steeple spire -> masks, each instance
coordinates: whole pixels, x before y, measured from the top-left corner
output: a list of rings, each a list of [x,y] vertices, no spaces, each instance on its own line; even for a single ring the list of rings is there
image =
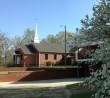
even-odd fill
[[[36,19],[36,23],[35,34],[34,39],[34,43],[39,43],[40,42],[38,36],[37,24],[37,20]]]

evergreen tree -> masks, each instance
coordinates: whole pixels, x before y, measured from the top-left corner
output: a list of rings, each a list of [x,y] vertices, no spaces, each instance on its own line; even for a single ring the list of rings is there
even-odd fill
[[[93,6],[93,15],[91,19],[87,14],[85,18],[86,19],[81,20],[82,25],[83,25],[79,33],[78,38],[77,40],[79,41],[78,44],[85,43],[90,44],[96,42],[99,44],[99,49],[97,49],[93,55],[93,57],[97,63],[98,62],[101,61],[102,63],[102,67],[101,69],[96,71],[97,72],[92,72],[90,77],[87,79],[87,83],[92,89],[96,88],[98,89],[95,95],[93,96],[96,98],[110,98],[110,0],[100,0],[99,4]]]

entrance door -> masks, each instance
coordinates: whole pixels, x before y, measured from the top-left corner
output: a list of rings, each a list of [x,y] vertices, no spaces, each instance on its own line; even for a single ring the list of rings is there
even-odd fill
[[[72,57],[71,59],[71,65],[75,64],[74,63],[74,59]]]
[[[20,57],[17,57],[17,64],[20,64]]]

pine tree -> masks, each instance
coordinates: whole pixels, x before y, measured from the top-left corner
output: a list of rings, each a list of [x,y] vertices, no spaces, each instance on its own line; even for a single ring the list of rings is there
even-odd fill
[[[96,71],[97,72],[92,72],[91,76],[90,77],[86,79],[87,83],[93,89],[97,87],[98,90],[94,96],[96,98],[110,98],[110,0],[100,0],[99,4],[93,6],[93,15],[91,19],[87,14],[85,18],[86,19],[81,20],[82,25],[82,29],[81,27],[78,38],[79,44],[83,43],[87,43],[90,44],[94,42],[98,42],[96,43],[103,42],[99,44],[99,49],[96,50],[93,56],[93,57],[97,62],[101,61],[102,63],[102,67],[101,69]]]

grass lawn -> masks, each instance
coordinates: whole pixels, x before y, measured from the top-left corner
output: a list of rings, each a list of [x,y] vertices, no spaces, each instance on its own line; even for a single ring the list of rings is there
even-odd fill
[[[43,88],[27,88],[13,89],[0,89],[0,98],[70,98],[71,94],[66,91],[69,91],[65,88],[56,87],[54,88],[45,87]]]
[[[89,90],[88,87],[84,87],[83,84],[83,83],[78,84],[80,83],[75,83],[77,84],[67,85],[66,88],[69,89],[72,93],[72,94],[70,98],[91,98],[91,97],[94,92]]]
[[[69,98],[91,98],[91,97],[93,93],[94,92],[84,92],[84,93],[72,94],[73,95]]]
[[[19,72],[17,73],[22,72],[26,73],[27,72],[27,73],[38,72],[43,72],[45,70],[40,70],[32,71],[23,71],[19,70],[21,71],[0,71],[0,74],[4,74],[15,73]]]
[[[54,88],[45,87],[43,88],[29,88],[13,89],[0,89],[0,98],[91,98],[91,95],[94,93],[92,92],[87,88],[89,87],[83,87],[83,84],[81,83],[79,84],[78,82],[77,84],[69,85],[65,86],[67,87],[61,88],[56,88],[58,87]]]
[[[83,87],[83,83],[77,83],[75,84],[67,85],[66,88],[68,89],[79,88]]]
[[[26,88],[18,89],[1,89],[0,92],[0,98],[44,98],[42,96],[46,94],[49,89],[48,87],[46,88],[47,87],[43,88],[28,88],[24,89]]]

